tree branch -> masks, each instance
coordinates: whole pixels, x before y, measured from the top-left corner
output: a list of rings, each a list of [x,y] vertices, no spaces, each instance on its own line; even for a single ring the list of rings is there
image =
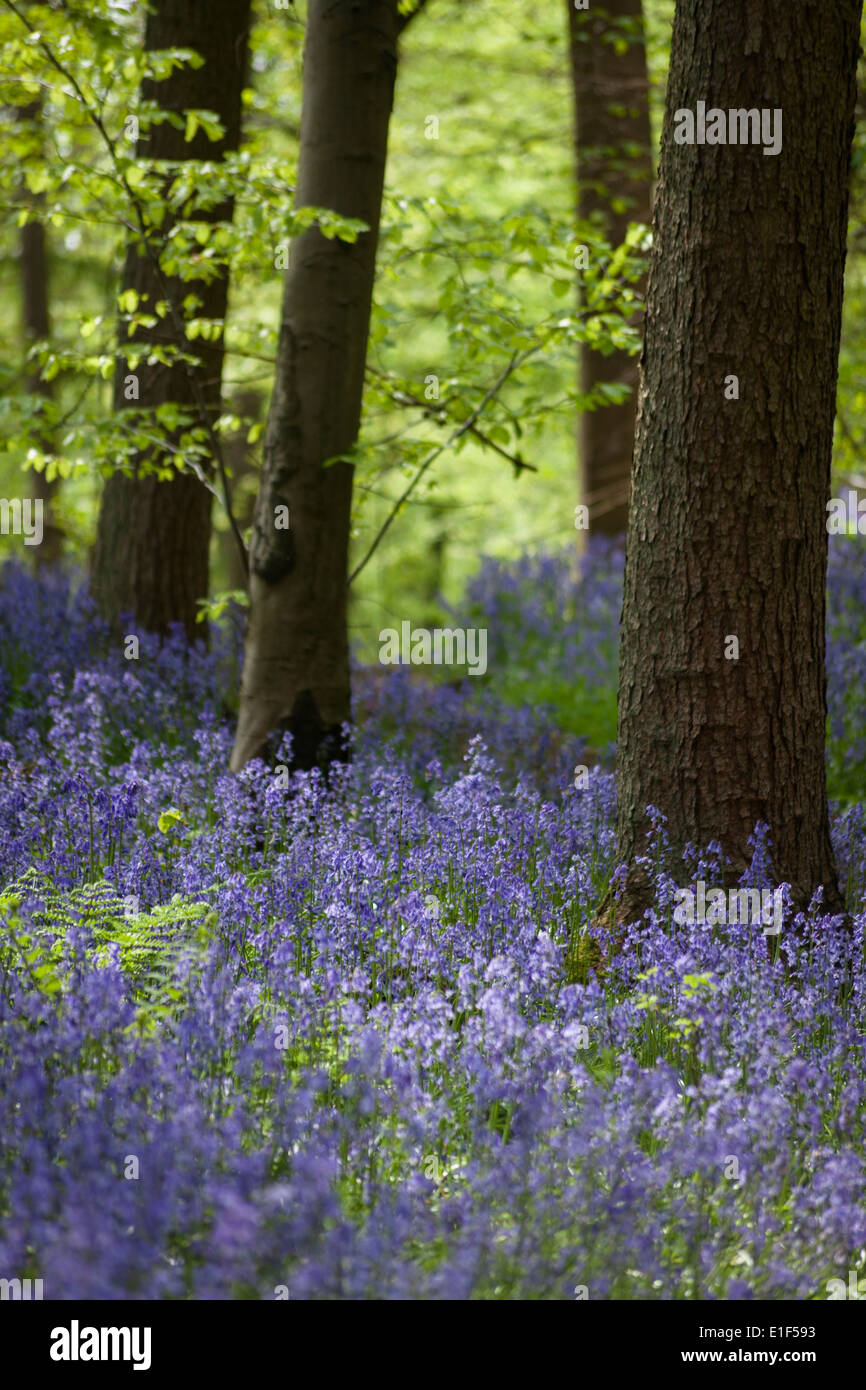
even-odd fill
[[[484,409],[518,367],[540,349],[538,344],[520,353],[513,354],[503,371],[465,421],[451,433],[447,439],[435,447],[424,461],[392,509],[376,535],[367,553],[351,573],[347,582],[350,586],[370,560],[401,509],[426,472],[440,455],[466,433],[472,430]]]
[[[438,404],[438,408],[434,408],[429,401],[423,400],[407,390],[393,390],[388,387],[386,374],[367,364],[366,371],[378,379],[389,398],[399,405],[413,407],[419,409],[427,416],[431,418],[442,415],[441,424],[446,423],[445,416],[449,401],[443,401]],[[517,472],[524,471],[538,472],[536,466],[526,462],[518,455],[513,455],[493,441],[476,426],[471,425],[470,432],[489,448],[510,462]],[[388,441],[378,440],[377,445]]]
[[[398,37],[401,35],[418,13],[425,8],[428,0],[416,0],[413,10],[406,14],[397,14],[397,31]]]

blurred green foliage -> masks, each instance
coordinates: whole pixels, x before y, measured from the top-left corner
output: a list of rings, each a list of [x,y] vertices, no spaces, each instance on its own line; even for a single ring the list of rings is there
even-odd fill
[[[528,13],[516,0],[433,0],[405,31],[392,120],[363,428],[358,447],[351,567],[358,565],[421,464],[468,417],[517,353],[523,362],[488,403],[477,427],[432,463],[352,588],[350,631],[359,655],[372,657],[380,629],[405,619],[432,626],[461,595],[482,554],[503,556],[575,542],[575,414],[616,395],[581,401],[576,388],[577,343],[639,346],[627,322],[649,241],[635,228],[629,251],[612,258],[590,228],[575,225],[572,114],[564,4]],[[144,440],[163,437],[180,419],[171,407],[111,416],[111,383],[119,314],[130,322],[155,309],[118,295],[122,258],[134,219],[128,202],[131,189],[157,241],[166,198],[179,222],[162,254],[170,268],[189,278],[231,267],[222,436],[242,440],[249,469],[236,480],[236,505],[248,508],[261,458],[263,416],[238,405],[238,392],[256,390],[265,412],[274,364],[282,279],[277,252],[315,212],[292,212],[299,135],[305,5],[257,7],[242,150],[222,164],[179,168],[167,192],[162,175],[136,158],[127,123],[135,115],[142,129],[165,114],[139,100],[141,76],[193,58],[179,51],[146,58],[141,49],[142,7],[96,0],[85,11],[30,3],[18,5],[38,35],[0,4],[0,97],[7,115],[0,153],[0,299],[7,324],[20,320],[20,223],[37,214],[48,226],[52,339],[29,347],[18,332],[7,333],[0,351],[0,492],[23,495],[26,466],[64,477],[57,507],[75,559],[87,561],[103,475],[127,462]],[[848,285],[841,361],[836,463],[839,482],[857,478],[866,419],[866,380],[862,374],[866,251],[860,214],[866,199],[866,136],[860,121],[855,145]],[[645,8],[655,138],[661,125],[674,0],[647,0]],[[226,559],[227,518],[217,507],[212,562],[212,594],[238,586]],[[191,214],[232,190],[236,197],[235,223],[204,235]],[[205,456],[201,424],[188,418],[181,457],[167,458],[166,472]],[[26,392],[27,352],[55,386],[51,402]],[[592,250],[578,311],[574,257],[580,244]],[[43,105],[39,127],[15,120],[15,109],[39,96]],[[185,129],[220,133],[211,112],[188,113]],[[352,238],[359,228],[322,216],[327,233]],[[0,558],[21,551],[21,538],[0,536]],[[194,332],[204,341],[218,326],[198,319]],[[110,152],[93,119],[94,110],[115,148]],[[70,77],[51,65],[44,44]]]

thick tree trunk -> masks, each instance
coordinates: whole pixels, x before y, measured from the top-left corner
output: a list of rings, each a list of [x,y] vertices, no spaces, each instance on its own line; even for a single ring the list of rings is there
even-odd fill
[[[649,222],[652,175],[649,93],[641,0],[604,0],[587,10],[576,10],[571,0],[566,0],[569,17],[571,66],[575,113],[575,145],[579,219],[596,221],[605,238],[615,247],[623,242],[630,222]],[[577,430],[581,500],[588,506],[590,531],[608,535],[624,535],[627,525],[629,485],[633,451],[638,359],[618,350],[607,356],[582,345],[579,364],[579,390],[590,396],[603,383],[624,383],[632,392],[624,403],[580,413]],[[627,51],[618,52],[614,42],[628,36]]]
[[[622,621],[618,737],[620,858],[631,863],[644,844],[648,804],[664,812],[673,848],[719,840],[732,861],[731,883],[751,862],[747,840],[757,821],[769,823],[776,879],[788,881],[801,905],[819,885],[831,910],[842,908],[829,837],[824,757],[826,520],[843,289],[849,168],[862,0],[840,0],[832,6],[786,0],[677,0],[648,290]],[[782,109],[783,150],[770,156],[759,145],[677,144],[673,114],[701,102],[710,107]]]
[[[197,600],[207,596],[211,493],[192,473],[184,472],[168,483],[136,471],[136,475],[113,474],[103,490],[92,576],[93,588],[103,613],[114,622],[126,611],[145,629],[163,634],[173,622],[182,624],[190,638],[201,636],[202,628],[196,624]],[[158,0],[146,20],[145,48],[149,51],[178,47],[192,48],[206,60],[200,68],[182,67],[161,82],[143,81],[141,98],[174,113],[193,108],[215,111],[224,127],[224,138],[214,143],[199,131],[189,143],[169,122],[156,123],[136,147],[142,157],[160,160],[216,160],[239,146],[241,119],[241,94],[246,79],[250,0]],[[114,391],[114,409],[152,407],[169,402],[194,408],[196,394],[184,365],[138,365],[139,401],[127,402],[123,385],[129,367],[119,358]],[[136,331],[135,341],[170,344],[202,359],[196,374],[200,395],[212,422],[220,410],[223,342],[190,341],[178,332],[169,314],[152,329]],[[221,275],[206,283],[165,276],[164,283],[178,307],[192,293],[202,302],[195,315],[220,320],[226,315],[228,277]],[[151,305],[165,297],[155,265],[143,247],[130,245],[122,283]],[[234,208],[230,199],[211,209],[193,211],[194,218],[207,223],[231,220]],[[172,228],[168,217],[157,234],[160,246]]]
[[[310,0],[307,23],[297,205],[324,207],[365,222],[370,229],[353,244],[328,239],[313,227],[294,241],[286,278],[276,376],[265,439],[263,476],[256,507],[250,558],[251,609],[246,646],[239,727],[232,759],[233,770],[266,753],[272,733],[292,733],[294,767],[323,766],[345,755],[341,730],[351,715],[347,629],[347,566],[353,469],[346,460],[324,465],[348,452],[358,435],[389,120],[396,77],[397,0]]]
[[[21,226],[19,237],[22,320],[25,344],[48,339],[50,335],[49,278],[45,225],[36,217]],[[56,564],[62,556],[63,534],[55,519],[53,505],[60,479],[48,481],[44,473],[32,472],[30,476],[30,496],[43,504],[43,536],[41,544],[33,549],[37,566]],[[18,119],[32,127],[34,148],[42,153],[42,101],[38,99],[19,109]],[[28,391],[47,400],[52,397],[52,383],[44,379],[38,369],[28,370]],[[29,195],[32,203],[37,206],[44,200],[38,195]],[[47,449],[50,442],[46,435],[42,442]]]

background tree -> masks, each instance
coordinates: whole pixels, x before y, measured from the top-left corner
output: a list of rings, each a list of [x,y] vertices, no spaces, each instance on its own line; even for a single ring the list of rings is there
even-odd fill
[[[355,570],[436,439],[460,426],[542,324],[560,333],[486,407],[478,429],[464,434],[424,476],[374,557],[352,584],[351,636],[361,660],[376,660],[380,627],[406,617],[444,622],[478,565],[478,553],[573,541],[577,320],[573,305],[574,195],[571,166],[570,82],[561,7],[539,15],[529,28],[516,0],[473,0],[472,6],[435,6],[401,39],[400,82],[391,123],[364,402],[354,476],[349,569]],[[0,80],[14,103],[45,93],[46,158],[26,154],[27,187],[44,198],[46,230],[52,241],[53,342],[41,365],[54,384],[54,399],[44,415],[51,442],[46,476],[62,476],[67,553],[73,562],[90,561],[103,480],[120,470],[157,468],[176,478],[176,460],[206,473],[214,455],[190,405],[129,402],[111,411],[119,312],[132,372],[137,354],[176,352],[168,338],[151,345],[142,313],[117,299],[134,210],[94,116],[100,115],[161,246],[161,217],[171,232],[165,260],[187,287],[201,266],[228,267],[231,293],[223,368],[224,402],[217,432],[229,470],[234,472],[234,391],[250,386],[271,394],[283,275],[275,272],[274,250],[307,224],[290,212],[296,181],[306,0],[286,10],[259,6],[252,38],[254,79],[245,91],[242,149],[219,160],[177,160],[172,184],[124,133],[129,114],[148,115],[141,101],[141,79],[165,77],[170,59],[143,51],[144,13],[96,0],[85,11],[38,8],[40,43],[27,35],[26,14],[0,0]],[[0,489],[10,497],[22,490],[22,461],[40,456],[32,402],[22,390],[20,339],[14,334],[0,356]],[[0,300],[18,316],[20,144],[11,131],[0,145]],[[221,505],[212,506],[211,597],[241,587]],[[627,341],[615,295],[593,290],[594,265],[583,278],[588,297],[603,300],[592,327],[593,340]],[[192,222],[186,204],[235,199],[233,222],[212,229]],[[653,72],[666,64],[664,0],[650,0]],[[570,678],[557,687],[569,725],[583,729],[597,702],[578,703]],[[246,482],[231,481],[238,525],[246,526]],[[612,698],[595,743],[614,738],[616,705]],[[519,457],[543,471],[539,486],[508,463]],[[263,444],[252,428],[247,460],[258,472]],[[395,403],[394,392],[424,400],[427,413]],[[492,80],[476,83],[477,55],[483,48]],[[0,536],[0,555],[21,550],[21,538]],[[530,110],[513,97],[522,86],[536,93]],[[322,214],[318,222],[339,235],[337,214]],[[431,373],[440,381],[438,402],[426,398]],[[428,114],[438,112],[438,138],[428,138]],[[432,585],[430,554],[443,561]],[[440,538],[442,507],[447,518],[447,543]]]
[[[212,493],[202,479],[188,469],[167,481],[154,473],[138,474],[141,462],[168,462],[158,449],[144,449],[133,462],[132,477],[118,470],[106,483],[101,502],[92,575],[93,590],[104,614],[112,619],[127,611],[147,630],[164,633],[171,623],[182,623],[190,638],[202,632],[196,625],[198,601],[207,597]],[[246,79],[250,0],[158,0],[146,17],[145,51],[189,48],[205,61],[176,67],[163,80],[145,79],[140,90],[142,103],[155,103],[175,118],[153,121],[137,143],[137,156],[150,161],[218,160],[240,145],[241,95]],[[127,342],[155,344],[163,358],[136,366],[137,396],[128,390],[129,363],[119,357],[114,388],[115,410],[122,411],[132,403],[152,409],[164,405],[188,407],[204,415],[211,428],[220,413],[223,331],[192,341],[188,320],[225,320],[229,277],[225,269],[202,279],[183,278],[160,267],[153,245],[166,246],[172,231],[172,217],[167,209],[155,240],[130,242],[123,277],[123,291],[136,311],[143,307],[155,322],[138,324],[130,334],[120,329]],[[234,200],[230,197],[211,204],[199,197],[187,211],[188,219],[210,226],[232,221]],[[201,122],[191,127],[182,114],[192,110],[215,113],[223,132],[215,141]],[[168,300],[172,307],[157,314],[155,306]],[[186,364],[178,354],[191,355],[199,364]]]
[[[630,222],[650,223],[652,160],[648,79],[641,0],[610,0],[580,11],[568,0],[570,62],[573,91],[578,220],[592,222],[614,249],[624,242]],[[620,348],[605,356],[589,343],[582,344],[579,355],[580,392],[602,402],[602,407],[579,414],[577,434],[581,501],[588,505],[590,530],[611,536],[625,533],[627,523],[629,479],[633,454],[638,358]],[[598,387],[611,382],[629,388],[625,401],[606,405]]]
[[[226,404],[241,423],[240,428],[227,433],[223,441],[223,453],[227,470],[231,477],[232,505],[236,523],[242,534],[247,533],[251,525],[258,481],[258,468],[249,439],[249,429],[245,422],[252,421],[254,429],[259,429],[264,403],[262,391],[250,387],[240,387]],[[238,593],[247,587],[247,569],[231,528],[223,517],[223,524],[218,531],[219,554],[228,589]]]
[[[43,200],[40,194],[23,193],[34,212],[20,228],[19,243],[22,322],[24,342],[28,348],[35,341],[47,341],[50,336],[49,283],[49,266],[45,223],[40,213]],[[63,535],[54,515],[54,502],[60,479],[47,480],[44,471],[33,470],[30,475],[30,495],[43,503],[43,542],[33,549],[36,563],[50,565],[59,561],[63,548]],[[17,119],[27,132],[37,159],[43,154],[42,99],[38,98],[16,109]],[[44,402],[52,397],[52,383],[44,377],[37,365],[30,363],[26,369],[27,387],[33,396]],[[48,432],[43,429],[40,436],[44,448],[49,446]]]
[[[826,520],[843,290],[848,184],[862,0],[841,0],[835,7],[756,0],[734,8],[720,0],[677,0],[649,280],[622,621],[618,742],[618,828],[620,857],[630,863],[644,846],[648,804],[665,813],[673,848],[719,840],[738,875],[750,864],[749,837],[759,820],[770,827],[775,877],[790,883],[800,904],[820,885],[831,910],[841,906],[830,843],[824,765]],[[782,153],[768,158],[759,145],[679,145],[673,139],[673,112],[701,101],[727,108],[780,108],[784,121]]]

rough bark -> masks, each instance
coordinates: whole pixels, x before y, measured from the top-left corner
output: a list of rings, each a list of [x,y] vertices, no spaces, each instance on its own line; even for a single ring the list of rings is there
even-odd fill
[[[138,456],[133,477],[118,472],[107,481],[102,495],[92,577],[93,588],[103,613],[115,623],[121,613],[131,613],[142,628],[164,634],[172,623],[181,623],[190,638],[203,634],[196,622],[197,602],[208,594],[211,493],[190,471],[166,482],[139,471],[149,454]],[[158,0],[146,20],[145,47],[150,51],[178,46],[194,49],[206,60],[200,68],[182,67],[161,82],[142,81],[142,99],[174,113],[194,108],[214,110],[224,126],[224,138],[213,143],[200,131],[189,141],[167,121],[155,125],[137,144],[137,154],[153,160],[217,160],[240,144],[241,96],[246,77],[251,0]],[[119,357],[114,389],[114,408],[154,407],[168,402],[195,407],[195,390],[182,363],[138,365],[139,402],[125,401],[126,362]],[[134,341],[168,344],[199,356],[203,365],[195,369],[201,398],[212,421],[220,410],[223,342],[190,341],[178,332],[169,314],[152,329],[138,329]],[[229,277],[220,274],[207,283],[166,276],[163,282],[178,305],[191,293],[201,300],[197,316],[224,319]],[[135,289],[146,304],[165,298],[152,257],[138,244],[129,245],[122,287]],[[204,223],[232,220],[231,199],[191,215]],[[159,244],[168,236],[172,224],[168,216],[158,233]]]
[[[594,221],[613,247],[622,244],[630,222],[650,222],[652,163],[648,81],[641,0],[608,0],[587,10],[576,10],[571,0],[566,0],[569,17],[571,70],[574,101],[578,219]],[[581,500],[588,506],[591,532],[617,536],[626,532],[629,484],[633,452],[638,359],[620,350],[606,356],[582,344],[579,361],[579,390],[590,396],[602,383],[624,383],[632,390],[626,402],[580,413],[577,432]],[[628,36],[628,50],[619,54],[613,41]]]
[[[45,225],[37,215],[20,228],[19,243],[22,324],[25,342],[28,347],[34,342],[50,338],[49,272]],[[43,536],[41,544],[33,549],[37,566],[56,564],[62,556],[63,534],[55,519],[53,502],[59,486],[59,478],[48,482],[44,473],[30,472],[30,497],[43,503]],[[34,150],[42,151],[42,100],[38,99],[18,109],[18,120],[32,128]],[[52,383],[44,379],[37,367],[28,370],[27,381],[29,393],[47,400],[52,398]],[[36,210],[43,200],[40,195],[27,195]],[[51,442],[43,430],[42,444],[47,450]]]
[[[820,885],[831,910],[842,909],[830,841],[824,758],[826,712],[825,639],[826,520],[843,289],[849,168],[862,0],[841,0],[832,6],[786,0],[677,0],[642,359],[622,623],[618,739],[619,857],[628,864],[643,847],[648,804],[665,813],[673,849],[717,839],[733,862],[730,882],[749,865],[748,837],[759,820],[770,827],[775,872],[802,905]],[[723,108],[781,108],[784,114],[782,153],[767,157],[760,145],[677,145],[673,138],[673,113],[701,101]],[[739,637],[740,660],[725,659],[726,637]],[[725,399],[725,377],[739,377],[739,399]]]
[[[263,475],[255,513],[250,558],[250,606],[239,723],[231,768],[268,753],[271,735],[293,734],[293,766],[307,769],[345,756],[341,729],[351,716],[347,628],[347,566],[353,469],[345,457],[358,436],[388,130],[395,81],[398,22],[396,0],[311,0],[307,21],[297,205],[324,207],[365,222],[369,228],[354,244],[328,239],[312,227],[293,242],[285,284],[276,375],[265,438]],[[279,507],[289,507],[290,529],[276,529]]]

